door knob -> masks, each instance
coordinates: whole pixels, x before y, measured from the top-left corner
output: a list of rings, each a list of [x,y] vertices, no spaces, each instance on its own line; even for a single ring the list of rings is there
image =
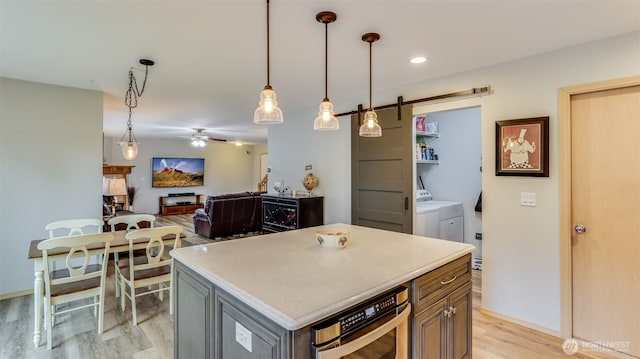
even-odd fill
[[[586,231],[586,227],[584,225],[580,224],[575,227],[575,231],[578,233],[585,233]]]

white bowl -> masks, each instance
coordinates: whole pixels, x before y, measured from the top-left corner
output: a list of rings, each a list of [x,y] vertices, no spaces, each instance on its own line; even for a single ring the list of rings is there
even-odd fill
[[[347,230],[339,228],[328,228],[324,229],[316,230],[316,238],[321,246],[325,248],[338,249],[345,247],[350,237],[350,234]]]

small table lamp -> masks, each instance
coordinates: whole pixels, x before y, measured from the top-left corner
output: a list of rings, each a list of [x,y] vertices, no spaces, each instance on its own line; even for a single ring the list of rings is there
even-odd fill
[[[108,195],[114,196],[114,204],[118,205],[117,204],[117,196],[126,196],[127,194],[126,183],[125,179],[121,178],[111,178],[109,181],[109,186]],[[112,213],[115,215],[115,205]]]

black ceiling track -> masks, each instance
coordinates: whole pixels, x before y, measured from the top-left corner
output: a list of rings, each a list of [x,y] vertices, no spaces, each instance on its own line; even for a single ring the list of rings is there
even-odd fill
[[[446,99],[452,99],[456,97],[464,97],[468,96],[477,95],[489,94],[491,89],[490,86],[475,88],[468,90],[422,98],[408,101],[404,101],[402,96],[398,96],[398,100],[396,103],[373,107],[374,111],[390,108],[397,107],[399,108],[403,105],[407,105],[419,103],[439,100]],[[358,110],[348,112],[340,113],[333,115],[336,117],[358,114],[362,112],[362,105],[358,105]],[[398,110],[398,120],[400,120],[400,110]]]

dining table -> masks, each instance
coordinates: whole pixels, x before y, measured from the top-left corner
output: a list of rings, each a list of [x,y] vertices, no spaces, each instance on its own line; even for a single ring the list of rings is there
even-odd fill
[[[37,248],[38,244],[47,239],[37,239],[30,242],[28,254],[28,259],[33,260],[34,266],[34,288],[33,292],[34,298],[34,326],[33,341],[36,347],[39,347],[42,337],[42,329],[44,314],[44,271],[43,254],[41,250]],[[114,238],[110,243],[110,247],[108,253],[117,253],[129,251],[129,241],[125,237],[128,232],[125,230],[118,230],[114,232]],[[64,260],[70,251],[70,248],[58,248],[48,251],[48,258],[55,260]],[[87,251],[90,256],[98,255],[104,253],[105,245],[97,243],[87,247]],[[133,240],[133,250],[145,249],[149,240],[144,238]],[[165,243],[172,246],[175,242],[175,236],[171,235],[164,236]],[[181,233],[180,238],[182,239],[186,237],[185,233]]]

